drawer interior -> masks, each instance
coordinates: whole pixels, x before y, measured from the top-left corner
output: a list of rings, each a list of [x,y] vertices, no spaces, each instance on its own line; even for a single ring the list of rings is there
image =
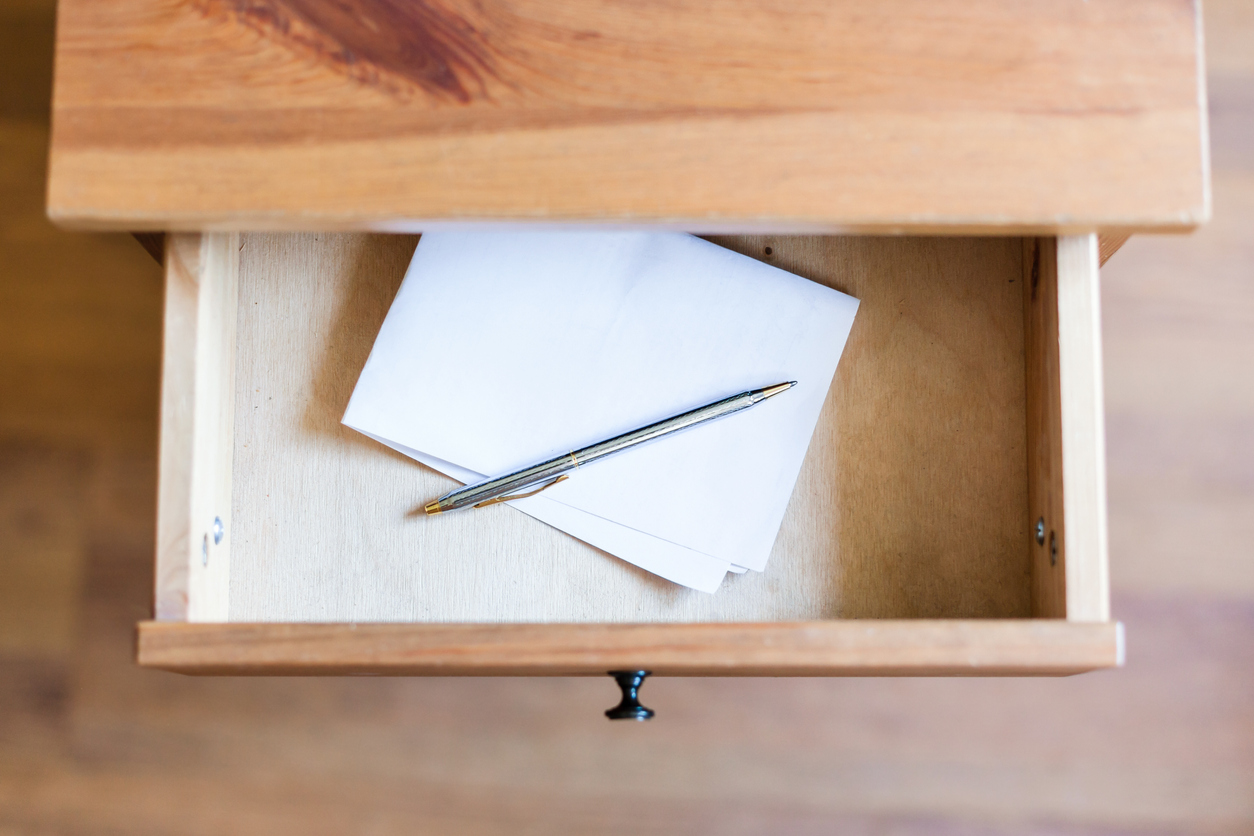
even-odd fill
[[[216,483],[189,499],[194,509],[183,543],[168,511],[163,477],[163,547],[177,552],[158,577],[158,611],[198,621],[359,622],[743,622],[876,618],[1025,618],[1034,615],[1035,519],[1030,503],[1029,348],[1025,335],[1025,284],[1033,276],[1032,251],[1021,239],[738,236],[711,240],[851,294],[863,300],[767,569],[729,578],[714,596],[676,587],[506,507],[430,518],[414,512],[451,486],[452,481],[340,425],[339,419],[416,244],[416,237],[355,234],[251,234],[209,237],[171,238],[171,282],[180,270],[198,276],[194,372],[201,402],[219,401],[216,419],[199,422],[201,482]],[[179,348],[167,323],[167,387]],[[163,441],[163,468],[179,455]],[[181,576],[177,550],[192,556]]]

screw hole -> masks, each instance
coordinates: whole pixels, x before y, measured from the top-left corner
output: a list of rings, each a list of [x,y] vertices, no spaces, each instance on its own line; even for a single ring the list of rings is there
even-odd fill
[[[1057,548],[1056,533],[1052,530],[1049,537],[1050,559],[1050,563],[1051,567],[1056,566],[1058,549]]]
[[[765,255],[769,256],[773,254],[773,248],[769,246],[768,246],[764,248],[764,251]]]

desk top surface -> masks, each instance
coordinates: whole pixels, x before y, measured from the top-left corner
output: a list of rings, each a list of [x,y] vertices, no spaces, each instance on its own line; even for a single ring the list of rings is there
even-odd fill
[[[114,0],[60,0],[48,204],[52,218],[70,226],[128,229],[423,229],[432,223],[486,220],[664,225],[696,231],[805,231],[1010,233],[1187,229],[1207,218],[1209,203],[1198,9],[1190,0],[1098,0],[1029,4],[995,0],[897,0],[871,5],[820,0],[660,0],[653,2],[526,0],[481,3],[470,0]]]

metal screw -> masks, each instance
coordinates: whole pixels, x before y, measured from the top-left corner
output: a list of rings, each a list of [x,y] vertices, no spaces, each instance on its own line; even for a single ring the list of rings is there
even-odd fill
[[[220,517],[215,517],[213,525],[213,536],[214,544],[216,545],[220,544],[224,536],[224,527]]]
[[[1045,522],[1042,515],[1038,520],[1036,524],[1035,535],[1036,541],[1038,545],[1044,545],[1045,541]]]
[[[207,534],[203,536],[202,545],[202,565],[207,567],[208,559],[208,550],[209,544]]]

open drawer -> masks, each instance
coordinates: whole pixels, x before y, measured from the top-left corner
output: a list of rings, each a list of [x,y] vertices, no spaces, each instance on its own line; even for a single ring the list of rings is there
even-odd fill
[[[766,572],[730,577],[715,596],[675,587],[509,508],[429,518],[414,512],[453,483],[339,424],[340,417],[416,243],[405,235],[175,234],[168,237],[155,620],[139,624],[138,657],[142,665],[192,673],[597,674],[623,669],[694,675],[875,675],[1068,674],[1121,663],[1121,626],[1110,621],[1107,571],[1097,238],[949,238],[738,236],[711,240],[859,297],[862,304]]]

